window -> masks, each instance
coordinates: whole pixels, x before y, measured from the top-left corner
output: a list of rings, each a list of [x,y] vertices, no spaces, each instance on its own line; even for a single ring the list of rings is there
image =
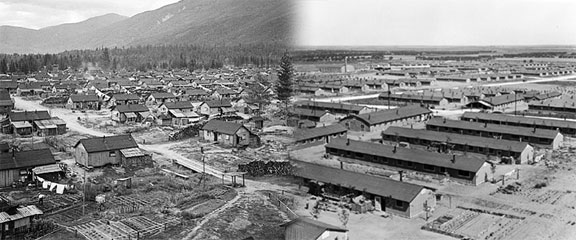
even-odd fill
[[[116,157],[116,152],[114,151],[110,151],[109,153],[109,157]]]
[[[413,167],[413,163],[408,161],[407,163],[406,161],[406,166],[412,168]]]
[[[468,177],[470,176],[470,172],[461,170],[459,170],[458,173],[459,176]]]
[[[395,203],[396,207],[403,207],[403,205],[404,205],[402,201],[398,200],[396,200]]]
[[[355,156],[358,158],[362,158],[364,155],[361,153],[355,153]]]
[[[431,165],[425,165],[427,164],[423,165],[423,169],[426,171],[435,171],[435,167]]]

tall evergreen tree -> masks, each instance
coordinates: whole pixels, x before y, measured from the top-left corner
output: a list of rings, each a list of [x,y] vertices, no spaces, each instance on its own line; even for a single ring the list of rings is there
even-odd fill
[[[278,72],[278,82],[276,88],[277,97],[281,101],[285,102],[286,109],[287,111],[287,106],[290,99],[293,93],[293,85],[292,81],[293,73],[293,66],[290,57],[286,51],[281,59],[280,64],[280,68]]]

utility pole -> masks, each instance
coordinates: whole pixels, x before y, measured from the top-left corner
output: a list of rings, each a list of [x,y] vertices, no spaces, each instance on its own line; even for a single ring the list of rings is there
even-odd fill
[[[86,192],[86,170],[84,170],[84,174],[83,191],[83,196],[82,211],[82,215],[85,216],[85,208]]]

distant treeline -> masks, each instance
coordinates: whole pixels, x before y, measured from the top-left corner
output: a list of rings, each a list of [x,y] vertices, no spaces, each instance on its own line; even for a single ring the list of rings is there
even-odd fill
[[[264,67],[277,65],[286,48],[276,45],[259,44],[253,45],[219,46],[220,47],[191,45],[165,46],[142,46],[123,48],[100,48],[92,50],[79,50],[67,51],[56,54],[0,54],[0,73],[12,73],[16,72],[29,73],[36,72],[45,68],[50,70],[54,67],[63,70],[68,68],[81,69],[91,66],[97,66],[107,70],[116,70],[125,69],[129,71],[139,70],[143,71],[159,69],[187,69],[191,70],[220,68],[224,65],[244,66],[249,65]]]
[[[466,55],[486,53],[495,53],[492,51],[446,51],[442,50],[428,51],[406,50],[380,51],[342,50],[302,50],[293,52],[293,57],[294,61],[302,62],[321,61],[337,61],[344,60],[345,56],[349,59],[363,59],[367,58],[374,59],[385,59],[392,55],[420,56],[423,55]]]

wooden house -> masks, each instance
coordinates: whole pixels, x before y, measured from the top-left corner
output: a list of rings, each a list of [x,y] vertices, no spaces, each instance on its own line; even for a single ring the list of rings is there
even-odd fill
[[[0,114],[7,114],[11,112],[14,107],[14,101],[11,97],[8,91],[0,89]]]
[[[38,166],[50,165],[56,163],[54,157],[49,149],[35,149],[37,150],[15,151],[7,153],[0,153],[0,187],[5,187],[12,186],[16,182],[25,182],[32,181],[32,169]]]
[[[238,146],[248,146],[251,142],[251,137],[253,136],[249,130],[241,124],[236,123],[232,122],[228,122],[219,120],[209,120],[202,128],[202,135],[203,140],[208,141],[212,141],[217,142],[223,145],[235,147]]]
[[[199,105],[198,109],[197,111],[201,114],[210,116],[208,115],[222,114],[223,112],[227,112],[226,109],[232,108],[232,105],[230,101],[226,100],[216,100],[212,101],[206,101]]]
[[[71,95],[68,100],[66,106],[68,109],[77,110],[100,110],[100,98],[96,95],[91,94],[89,95],[78,94],[76,95]]]
[[[116,122],[123,123],[129,122],[131,123],[136,122],[140,122],[150,114],[149,108],[144,105],[140,104],[129,104],[127,105],[120,105],[114,106],[111,110],[111,119]]]
[[[13,239],[10,237],[19,236],[23,236],[19,234],[28,233],[34,222],[40,216],[44,214],[39,208],[34,205],[27,206],[15,206],[8,209],[3,212],[0,212],[0,226],[2,230],[0,232],[0,239]]]
[[[284,227],[284,239],[287,240],[346,240],[348,239],[348,230],[344,228],[335,226],[328,224],[315,220],[303,217],[300,217],[280,226]]]
[[[131,135],[116,135],[118,136],[98,137],[82,139],[77,142],[74,147],[75,149],[74,154],[76,163],[86,167],[99,167],[111,164],[114,165],[122,163],[122,157],[121,150],[128,149],[138,148],[138,145]]]
[[[295,166],[293,171],[295,176],[304,179],[313,189],[313,184],[320,182],[326,184],[322,187],[325,193],[331,193],[336,194],[344,192],[348,195],[355,196],[363,195],[366,199],[370,201],[376,212],[386,212],[398,216],[408,218],[415,218],[426,213],[427,208],[432,209],[436,206],[436,201],[433,189],[426,188],[422,186],[401,181],[394,180],[390,178],[380,177],[363,173],[359,173],[341,169],[310,163],[298,161],[293,161]]]
[[[153,93],[147,98],[146,103],[148,105],[158,106],[160,105],[167,102],[174,102],[178,99],[177,98],[174,94],[170,93]]]

